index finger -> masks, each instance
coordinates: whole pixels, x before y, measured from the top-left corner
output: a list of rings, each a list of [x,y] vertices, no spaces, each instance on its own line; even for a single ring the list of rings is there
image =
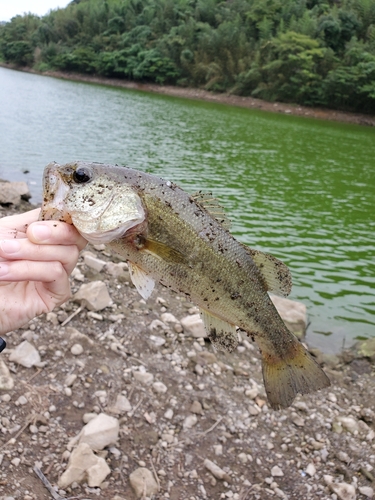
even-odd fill
[[[21,214],[18,214],[1,218],[0,222],[0,226],[9,229],[25,233],[29,225],[34,222],[38,220],[39,214],[41,209],[37,208]]]
[[[76,245],[80,251],[87,245],[87,241],[83,238],[73,225],[60,221],[50,220],[48,221],[40,221],[34,222],[27,228],[27,236],[30,241],[36,244],[65,245]]]

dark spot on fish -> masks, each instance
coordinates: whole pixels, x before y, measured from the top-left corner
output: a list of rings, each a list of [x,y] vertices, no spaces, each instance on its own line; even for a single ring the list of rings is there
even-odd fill
[[[241,294],[237,292],[235,292],[231,294],[231,299],[234,300],[241,297]]]

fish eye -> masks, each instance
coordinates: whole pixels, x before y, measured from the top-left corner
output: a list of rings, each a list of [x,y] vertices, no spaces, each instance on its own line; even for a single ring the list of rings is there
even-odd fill
[[[91,180],[92,176],[92,175],[91,171],[87,168],[83,167],[80,167],[75,170],[73,174],[73,178],[74,182],[79,183],[85,183]]]

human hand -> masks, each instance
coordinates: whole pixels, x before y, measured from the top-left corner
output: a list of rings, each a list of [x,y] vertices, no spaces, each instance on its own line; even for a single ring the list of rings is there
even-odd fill
[[[52,311],[57,306],[69,299],[71,295],[69,276],[77,263],[79,252],[86,246],[87,242],[76,230],[72,225],[57,221],[38,221],[40,209],[36,209],[25,213],[0,219],[0,334],[16,329],[38,315]]]

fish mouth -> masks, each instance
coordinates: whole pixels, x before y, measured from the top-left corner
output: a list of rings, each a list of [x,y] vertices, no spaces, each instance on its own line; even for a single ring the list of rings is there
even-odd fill
[[[39,218],[41,220],[57,220],[72,224],[72,218],[66,211],[64,207],[64,200],[69,188],[64,182],[58,171],[59,165],[55,162],[51,163],[45,168],[43,176],[43,185],[44,195],[43,202]]]

